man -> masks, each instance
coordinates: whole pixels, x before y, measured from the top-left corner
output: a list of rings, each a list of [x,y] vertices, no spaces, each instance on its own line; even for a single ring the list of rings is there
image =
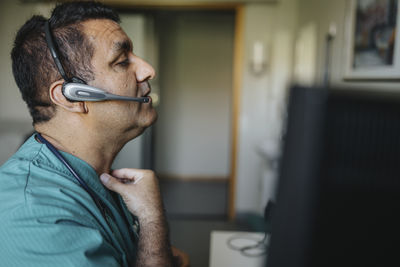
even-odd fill
[[[23,25],[17,34],[12,52],[13,73],[17,84],[33,118],[33,125],[38,134],[33,135],[22,146],[0,169],[0,266],[172,266],[173,260],[166,222],[156,176],[149,170],[128,169],[110,170],[112,163],[117,154],[126,143],[139,135],[156,120],[157,115],[151,104],[151,100],[147,103],[114,100],[94,102],[69,100],[63,91],[69,77],[74,77],[109,93],[130,97],[147,97],[151,91],[148,82],[155,74],[151,66],[133,53],[131,41],[120,27],[118,15],[108,7],[94,2],[73,2],[56,6],[48,22],[48,28],[57,47],[61,67],[57,66],[57,60],[52,57],[45,32],[47,19],[41,16],[34,16]],[[175,248],[174,254],[182,256]],[[51,144],[58,152],[51,151]]]

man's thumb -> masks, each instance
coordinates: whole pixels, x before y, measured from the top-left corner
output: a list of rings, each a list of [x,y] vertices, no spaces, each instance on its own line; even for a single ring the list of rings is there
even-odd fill
[[[109,189],[116,192],[119,192],[119,187],[120,183],[117,179],[106,173],[104,173],[100,175],[100,179],[105,186]]]

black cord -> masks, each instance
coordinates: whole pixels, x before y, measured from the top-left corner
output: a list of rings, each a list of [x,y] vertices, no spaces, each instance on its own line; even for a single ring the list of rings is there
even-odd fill
[[[239,251],[243,256],[250,257],[259,257],[267,254],[267,250],[268,246],[266,241],[269,234],[265,233],[263,239],[261,240],[258,238],[247,235],[242,234],[233,236],[227,239],[227,246],[231,249],[237,251]],[[234,242],[238,240],[242,240],[254,242],[254,244],[242,246],[238,246],[234,245]]]

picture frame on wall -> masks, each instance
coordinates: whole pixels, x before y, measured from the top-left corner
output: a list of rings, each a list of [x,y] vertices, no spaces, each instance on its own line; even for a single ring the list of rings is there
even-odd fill
[[[348,5],[345,23],[345,31],[344,54],[345,69],[344,80],[359,79],[366,80],[371,79],[375,80],[386,79],[400,79],[400,26],[400,12],[398,4],[399,0],[349,0]]]

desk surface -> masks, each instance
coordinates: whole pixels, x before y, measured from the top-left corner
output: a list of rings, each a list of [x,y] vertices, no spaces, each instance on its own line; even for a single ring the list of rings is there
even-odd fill
[[[251,267],[260,267],[265,266],[266,256],[250,257],[245,256],[239,251],[231,249],[227,244],[229,239],[233,237],[238,237],[238,239],[235,239],[233,243],[236,246],[240,246],[252,245],[255,241],[247,240],[244,238],[250,238],[256,240],[262,240],[264,236],[264,233],[247,232],[225,231],[211,231],[210,258],[210,262],[209,267],[244,267],[242,266]]]

